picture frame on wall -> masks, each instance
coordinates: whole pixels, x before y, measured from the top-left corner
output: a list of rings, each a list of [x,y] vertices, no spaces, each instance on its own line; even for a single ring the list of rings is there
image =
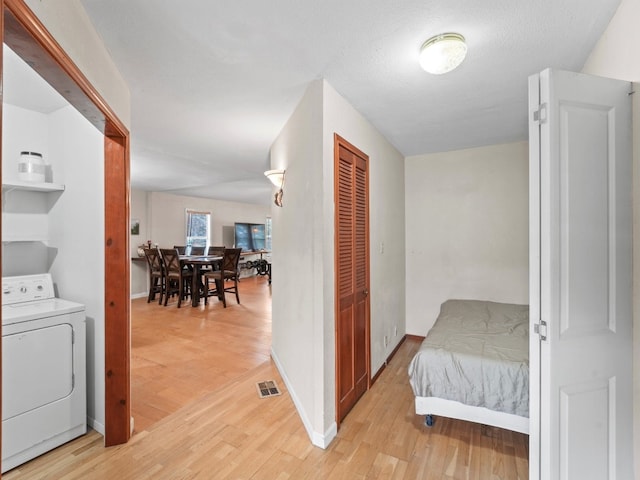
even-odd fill
[[[139,219],[131,219],[131,235],[139,235],[140,231],[140,223]]]

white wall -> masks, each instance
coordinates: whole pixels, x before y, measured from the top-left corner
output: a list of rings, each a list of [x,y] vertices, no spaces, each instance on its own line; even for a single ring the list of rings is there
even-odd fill
[[[233,226],[235,222],[263,223],[272,210],[267,206],[195,197],[190,197],[158,192],[147,192],[148,237],[142,241],[150,240],[162,248],[172,247],[176,245],[184,245],[186,241],[186,209],[211,212],[211,245],[223,245],[222,234],[222,227],[226,225]]]
[[[137,250],[140,245],[144,244],[150,239],[147,210],[147,203],[148,193],[145,191],[132,189],[130,197],[130,211],[131,219],[135,219],[139,221],[139,235],[130,235],[130,250],[131,258],[137,258],[138,254]],[[143,261],[132,261],[130,270],[131,280],[131,286],[130,293],[132,298],[143,297],[147,296],[148,292],[148,284],[147,280],[148,276],[146,259]]]
[[[67,0],[63,1],[47,0],[25,0],[26,3],[91,83],[98,91],[125,126],[131,126],[131,113],[129,88],[120,74],[79,0]]]
[[[324,352],[322,288],[322,231],[325,225],[322,210],[323,180],[322,136],[322,82],[316,81],[311,84],[271,148],[271,169],[287,169],[282,208],[272,206],[272,330],[272,353],[312,442],[321,447],[327,445],[334,433],[326,431],[324,419]]]
[[[105,305],[104,299],[104,136],[76,110],[69,106],[50,114],[50,144],[51,156],[59,160],[54,173],[57,182],[65,183],[65,189],[49,213],[50,229],[50,244],[58,249],[50,270],[58,289],[57,296],[84,304],[86,309],[87,354],[87,411],[89,426],[104,434],[105,415],[104,336]]]
[[[47,115],[5,103],[2,112],[3,124],[2,147],[2,178],[4,183],[18,181],[18,165],[21,151],[33,151],[41,153],[51,169],[52,162],[49,153],[49,127]],[[36,194],[14,190],[3,194],[2,239],[6,240],[11,237],[15,238],[27,232],[47,237],[48,232],[48,218],[49,204],[59,193],[43,194]],[[50,266],[49,258],[54,252],[43,243],[24,242],[8,243],[2,242],[2,275],[7,276],[32,274],[46,272]]]
[[[392,145],[328,83],[324,82],[323,150],[324,164],[324,216],[326,228],[324,238],[324,295],[325,312],[330,315],[325,318],[328,338],[333,342],[334,286],[334,149],[334,133],[338,134],[369,156],[370,265],[371,339],[371,372],[374,376],[401,340],[406,330],[405,321],[405,178],[404,156]],[[385,347],[382,340],[386,334],[390,343]]]
[[[18,181],[18,165],[21,151],[31,151],[41,153],[46,164],[53,167],[54,173],[56,160],[51,158],[49,148],[49,123],[47,115],[15,105],[3,103],[2,161],[3,166],[2,175],[3,182]],[[58,182],[57,177],[52,180]]]
[[[635,82],[640,82],[640,57],[637,52],[640,47],[640,29],[638,29],[638,20],[640,16],[640,0],[623,0],[606,30],[584,65],[582,72],[586,73]],[[634,251],[633,268],[633,293],[634,303],[633,308],[634,336],[633,340],[634,350],[633,356],[634,396],[634,442],[636,478],[640,478],[640,100],[639,95],[640,85],[636,83],[633,98],[633,191],[633,212],[634,217],[633,236]]]
[[[283,208],[272,207],[274,252],[272,260],[274,271],[272,290],[272,354],[284,378],[312,441],[317,446],[326,447],[336,434],[335,411],[335,332],[334,229],[334,132],[338,134],[369,155],[370,225],[371,253],[371,373],[375,374],[401,339],[405,330],[404,317],[405,276],[404,269],[404,172],[403,157],[385,138],[326,82],[319,80],[312,83],[271,148],[271,168],[287,168]],[[392,338],[386,349],[381,340],[386,333]],[[379,252],[380,243],[384,243],[384,253]],[[398,330],[398,336],[392,335],[394,325]]]
[[[450,152],[407,157],[405,162],[406,213],[407,333],[425,336],[439,313],[441,303],[450,298],[484,299],[510,303],[528,304],[528,143],[520,142]]]

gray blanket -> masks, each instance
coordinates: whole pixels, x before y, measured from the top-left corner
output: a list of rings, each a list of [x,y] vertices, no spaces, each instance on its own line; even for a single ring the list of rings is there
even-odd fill
[[[468,405],[485,407],[489,409],[528,417],[529,407],[529,311],[528,306],[473,300],[447,300],[442,306],[437,320],[409,365],[410,382],[415,395],[421,397],[437,397],[460,402]]]

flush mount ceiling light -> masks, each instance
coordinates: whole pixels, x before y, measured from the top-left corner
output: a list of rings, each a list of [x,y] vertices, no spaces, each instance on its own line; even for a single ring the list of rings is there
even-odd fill
[[[422,46],[420,52],[420,65],[426,71],[433,74],[444,74],[454,69],[460,65],[466,56],[467,48],[464,37],[456,33],[443,33],[430,38]]]

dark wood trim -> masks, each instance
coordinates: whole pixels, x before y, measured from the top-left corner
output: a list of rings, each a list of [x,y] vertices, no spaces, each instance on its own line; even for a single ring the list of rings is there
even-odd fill
[[[1,0],[3,13],[2,32],[3,41],[23,59],[105,136],[105,363],[105,427],[105,445],[113,445],[126,442],[130,437],[130,384],[129,361],[130,353],[129,336],[130,316],[129,297],[129,274],[130,262],[128,226],[129,222],[129,132],[107,103],[26,4],[21,0]]]
[[[386,368],[386,366],[389,360],[387,358],[384,363],[379,369],[373,376],[371,380],[371,385],[373,385],[377,380],[382,373]]]
[[[101,132],[110,136],[128,137],[129,132],[107,103],[26,4],[21,0],[4,0],[5,10],[5,25],[3,41],[26,62]]]
[[[422,342],[425,338],[425,336],[421,336],[415,335],[406,334],[405,337],[406,340],[410,340]]]
[[[129,160],[129,143],[128,138],[105,136],[105,307],[105,445],[110,446],[127,442],[131,435],[130,360],[130,282],[122,279],[130,279],[129,219],[130,215]]]
[[[384,363],[381,367],[371,379],[370,385],[373,385],[385,369],[388,364],[392,359],[398,351],[408,336],[404,335],[400,341],[394,349],[387,358]]]
[[[403,335],[403,336],[400,341],[396,346],[394,349],[387,358],[386,362],[387,364],[390,362],[397,352],[406,339],[407,337],[407,335]]]

